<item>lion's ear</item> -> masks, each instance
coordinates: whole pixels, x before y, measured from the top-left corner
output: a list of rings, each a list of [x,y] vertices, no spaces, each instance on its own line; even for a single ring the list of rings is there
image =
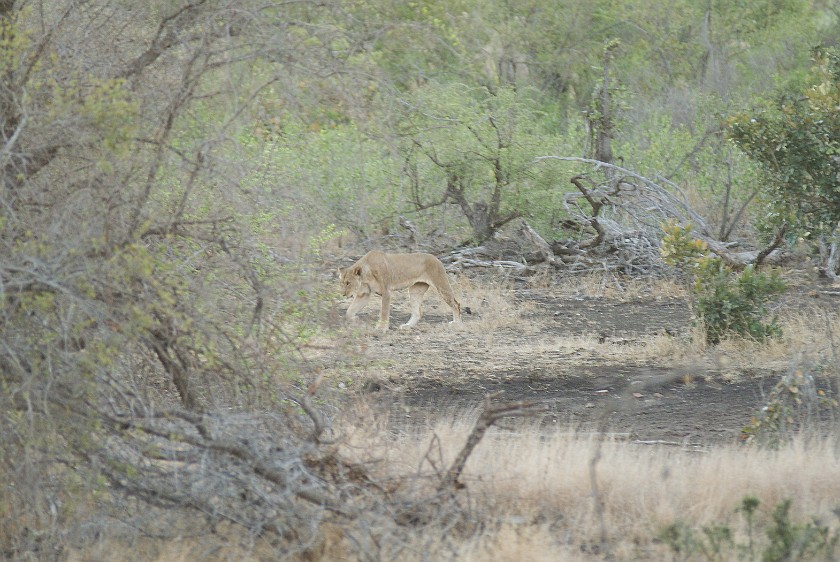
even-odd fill
[[[362,266],[358,265],[353,265],[349,273],[353,276],[360,276],[361,272]]]

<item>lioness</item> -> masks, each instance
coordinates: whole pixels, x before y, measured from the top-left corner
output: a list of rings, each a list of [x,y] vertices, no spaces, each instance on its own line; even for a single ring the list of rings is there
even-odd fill
[[[339,269],[339,279],[345,296],[354,296],[353,300],[346,312],[346,317],[349,322],[353,321],[356,314],[366,306],[372,292],[383,296],[377,329],[388,331],[391,299],[390,291],[409,288],[411,308],[411,318],[400,328],[410,328],[416,325],[422,316],[421,305],[425,294],[430,286],[435,287],[442,298],[453,310],[453,322],[457,323],[461,321],[461,306],[455,298],[443,264],[435,256],[425,253],[409,253],[389,254],[376,250],[368,253],[351,266]]]

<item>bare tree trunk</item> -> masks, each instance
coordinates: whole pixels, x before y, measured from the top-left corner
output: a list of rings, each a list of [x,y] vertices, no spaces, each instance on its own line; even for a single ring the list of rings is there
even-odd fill
[[[610,65],[613,51],[618,44],[612,43],[606,46],[604,52],[602,75],[602,82],[599,94],[599,107],[600,115],[598,123],[594,157],[595,159],[603,162],[612,163],[613,159],[613,155],[611,147],[611,139],[613,135],[614,126],[611,113],[610,70]]]
[[[494,195],[491,204],[487,204],[484,200],[480,200],[472,204],[468,201],[465,195],[466,186],[462,185],[461,179],[457,176],[451,174],[447,181],[447,188],[444,201],[449,200],[459,205],[473,232],[474,242],[479,244],[491,238],[499,228],[520,216],[518,212],[512,212],[504,216],[500,216],[501,197]]]
[[[614,159],[611,146],[611,140],[614,133],[614,125],[611,108],[610,75],[610,65],[612,61],[613,53],[620,43],[611,40],[604,48],[602,68],[602,80],[597,92],[596,107],[594,112],[588,117],[588,125],[594,137],[594,144],[592,148],[592,156],[595,160],[608,163],[612,163]],[[612,180],[616,173],[611,168],[604,168],[604,173],[608,179]]]
[[[840,275],[838,275],[838,266],[840,266],[840,223],[835,228],[831,235],[829,242],[827,254],[822,272],[827,277],[836,282],[840,279]]]

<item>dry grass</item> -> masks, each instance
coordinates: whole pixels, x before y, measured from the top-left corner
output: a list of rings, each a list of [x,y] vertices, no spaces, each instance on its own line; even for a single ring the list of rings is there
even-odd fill
[[[433,528],[395,525],[383,511],[380,528],[364,530],[377,535],[368,552],[349,536],[352,525],[324,524],[308,550],[290,560],[448,560],[487,562],[603,560],[607,549],[616,560],[662,560],[674,557],[656,538],[664,526],[679,521],[694,527],[727,524],[742,533],[741,518],[734,510],[748,493],[760,499],[759,519],[766,519],[776,504],[787,497],[793,499],[792,520],[802,522],[815,515],[837,532],[837,519],[831,512],[840,505],[840,452],[836,443],[799,441],[775,452],[743,445],[698,451],[650,446],[618,441],[601,441],[591,435],[545,434],[534,428],[514,434],[493,428],[475,450],[461,479],[468,487],[459,493],[458,508],[472,524],[443,531]],[[456,456],[475,422],[476,412],[440,420],[431,430],[395,436],[385,431],[385,421],[371,420],[361,409],[352,426],[347,419],[341,450],[349,458],[363,462],[381,483],[403,482],[401,494],[425,494]],[[257,561],[277,559],[280,552],[266,537],[253,536],[224,523],[211,534],[161,542],[150,537],[102,541],[70,551],[68,560],[116,560],[178,562],[185,560],[230,560]],[[594,497],[590,469],[600,452],[600,459],[594,467],[599,494]],[[604,504],[602,516],[595,511],[596,499]],[[762,541],[765,532],[760,528],[755,535]],[[602,544],[602,525],[607,531]]]
[[[654,335],[641,338],[638,346],[627,349],[629,355],[642,360],[666,359],[668,363],[703,363],[710,367],[733,373],[751,369],[784,369],[792,359],[804,357],[812,361],[831,361],[840,366],[840,312],[834,300],[824,298],[811,304],[780,310],[778,320],[784,337],[759,342],[738,337],[730,337],[716,346],[707,346],[700,326],[693,326],[687,336]],[[670,279],[660,279],[653,282],[642,279],[618,279],[610,274],[599,272],[577,277],[556,279],[551,287],[552,293],[572,297],[603,298],[626,302],[641,298],[659,297],[690,298],[686,286]],[[568,338],[570,345],[577,345],[581,337]]]
[[[610,272],[594,272],[588,274],[555,278],[549,283],[541,282],[531,283],[532,288],[549,288],[561,295],[567,295],[575,297],[606,298],[621,301],[627,301],[640,298],[648,298],[652,296],[665,297],[688,298],[688,292],[685,285],[670,279],[657,279],[652,281],[644,278],[630,278],[620,277]]]
[[[792,518],[801,522],[814,515],[838,528],[832,512],[840,503],[840,446],[835,442],[796,442],[774,452],[750,446],[723,446],[699,451],[602,440],[590,435],[549,433],[517,424],[517,432],[491,429],[470,459],[462,478],[468,489],[459,493],[459,506],[474,524],[448,533],[422,527],[398,526],[384,514],[379,535],[383,549],[370,556],[398,560],[520,561],[602,560],[601,531],[606,528],[606,546],[617,560],[667,559],[673,556],[654,538],[664,526],[679,520],[695,527],[716,524],[738,525],[742,518],[733,511],[747,493],[760,498],[763,518],[784,498],[794,499]],[[527,366],[532,372],[562,372],[578,364],[599,365],[643,363],[664,367],[682,365],[720,372],[725,379],[737,380],[760,367],[784,372],[791,361],[805,361],[839,369],[840,319],[835,305],[785,310],[779,320],[785,336],[762,343],[734,338],[712,348],[705,345],[699,328],[680,336],[644,335],[623,346],[600,342],[597,334],[570,335],[548,330],[554,319],[537,319],[527,305],[515,304],[511,283],[455,277],[453,281],[459,300],[475,312],[460,328],[439,322],[422,322],[414,331],[393,330],[386,335],[349,337],[336,354],[330,354],[331,336],[317,342],[325,373],[349,387],[369,377],[434,376],[449,380],[464,374],[486,379]],[[399,492],[421,499],[457,455],[476,419],[476,412],[442,413],[429,430],[416,425],[410,432],[393,435],[389,422],[357,405],[335,424],[342,431],[341,453],[365,465],[380,483],[402,483]],[[216,550],[196,539],[139,548],[137,555],[120,557],[129,560],[275,560],[276,551],[256,537],[218,534]],[[668,283],[616,283],[600,274],[552,286],[552,294],[626,299],[679,295],[682,288]],[[340,528],[327,524],[306,560],[357,560],[345,553],[361,551]],[[91,550],[75,552],[73,560],[109,559],[108,549],[125,549],[125,545],[104,543]],[[432,291],[426,301],[427,314],[449,316],[449,310]],[[604,504],[603,515],[596,514],[590,468],[600,451],[596,470],[598,498]],[[408,314],[407,295],[394,298],[394,314]],[[375,299],[368,308],[366,323],[374,322],[380,303]]]
[[[762,342],[736,337],[727,338],[715,347],[706,346],[699,330],[691,339],[691,346],[682,350],[704,357],[724,373],[748,372],[754,369],[768,369],[784,371],[793,363],[806,363],[812,365],[819,365],[824,372],[839,374],[840,364],[840,313],[835,306],[802,310],[783,311],[778,320],[782,331],[782,337],[769,339]],[[680,349],[672,349],[670,353],[678,353]]]
[[[460,295],[459,299],[463,309],[468,306],[472,312],[471,317],[464,317],[470,324],[470,328],[482,331],[489,331],[517,324],[524,309],[514,302],[512,287],[510,280],[502,278],[494,282],[483,280],[477,281],[464,276],[459,276],[452,281],[456,295]]]
[[[824,305],[781,310],[777,318],[783,336],[760,341],[734,336],[728,337],[715,346],[706,344],[702,327],[696,325],[691,327],[688,333],[680,336],[656,335],[643,339],[644,350],[635,349],[636,356],[651,360],[662,360],[672,365],[687,364],[703,365],[707,368],[721,372],[725,378],[740,379],[739,373],[749,372],[757,369],[783,371],[793,362],[806,362],[830,367],[834,371],[840,370],[840,309],[832,302]]]
[[[734,511],[746,494],[760,498],[763,518],[784,498],[793,498],[792,519],[805,522],[811,514],[837,527],[833,511],[840,502],[840,449],[835,443],[799,441],[775,452],[748,446],[723,446],[702,452],[621,442],[600,442],[588,435],[545,434],[533,429],[511,434],[492,430],[470,458],[463,480],[469,487],[462,500],[479,525],[474,529],[433,539],[416,535],[399,555],[400,560],[441,559],[483,561],[603,559],[597,552],[602,523],[595,511],[589,468],[600,447],[597,480],[609,550],[620,560],[672,558],[666,547],[653,539],[664,526],[679,520],[696,527],[725,523],[739,529],[743,518]],[[597,334],[564,334],[556,330],[549,314],[544,318],[514,301],[511,283],[458,278],[454,282],[460,301],[476,313],[460,328],[422,323],[415,332],[390,334],[371,342],[367,352],[371,362],[388,360],[393,368],[382,368],[382,375],[436,376],[451,380],[465,374],[486,381],[526,366],[531,372],[566,372],[578,365],[619,365],[636,364],[688,368],[685,372],[712,373],[730,382],[753,376],[757,370],[785,373],[793,362],[820,366],[821,372],[836,374],[840,367],[840,317],[836,306],[806,302],[784,308],[778,318],[784,337],[761,342],[732,337],[716,346],[706,346],[700,327],[680,335],[650,334],[632,338],[628,344],[603,343]],[[363,462],[377,459],[382,480],[433,480],[455,457],[475,421],[475,413],[460,413],[434,425],[432,430],[391,436],[384,422],[364,423],[346,435],[344,453]],[[554,284],[548,290],[553,296],[596,297],[624,301],[686,295],[683,287],[669,282],[624,282],[596,274]],[[437,315],[447,313],[435,295],[426,300]],[[332,547],[341,552],[341,539]],[[459,358],[454,370],[452,357]],[[533,280],[534,287],[545,281]]]
[[[835,301],[822,306],[816,306],[807,310],[790,312],[783,314],[780,320],[783,333],[783,337],[775,343],[778,347],[769,350],[778,356],[790,356],[791,351],[806,353],[813,356],[832,357],[836,359],[840,351],[840,309]]]
[[[596,467],[599,498],[604,503],[603,522],[607,531],[608,546],[620,560],[633,560],[643,555],[658,559],[666,553],[654,539],[662,527],[680,520],[694,526],[721,524],[737,525],[741,518],[734,511],[745,494],[759,497],[765,514],[786,497],[794,500],[792,519],[805,520],[812,515],[837,523],[832,511],[840,506],[840,451],[829,442],[796,442],[777,452],[743,446],[721,447],[700,452],[613,441],[600,441],[590,436],[561,434],[547,436],[535,430],[514,434],[491,430],[470,458],[463,481],[467,483],[471,511],[484,522],[479,531],[457,538],[451,537],[437,545],[444,552],[452,552],[451,559],[480,561],[501,560],[586,560],[588,547],[599,542],[601,523],[594,509],[590,468],[599,448],[602,456]],[[348,452],[381,458],[387,478],[433,473],[449,466],[472,427],[471,415],[438,423],[432,431],[402,436],[385,444],[363,429],[348,440]]]

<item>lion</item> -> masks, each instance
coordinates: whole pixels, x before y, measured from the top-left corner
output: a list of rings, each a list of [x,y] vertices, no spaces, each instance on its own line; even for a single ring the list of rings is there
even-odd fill
[[[353,300],[346,312],[347,322],[353,322],[357,313],[368,304],[371,293],[379,294],[382,298],[380,317],[377,328],[385,333],[389,327],[391,291],[409,288],[411,316],[400,328],[413,328],[422,317],[421,307],[424,296],[430,286],[435,287],[443,300],[453,310],[453,323],[461,323],[461,305],[455,298],[447,274],[441,261],[433,255],[426,253],[401,253],[389,254],[373,249],[351,266],[339,269],[339,279],[345,297],[354,296]]]

